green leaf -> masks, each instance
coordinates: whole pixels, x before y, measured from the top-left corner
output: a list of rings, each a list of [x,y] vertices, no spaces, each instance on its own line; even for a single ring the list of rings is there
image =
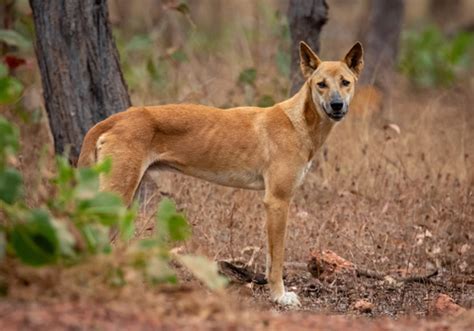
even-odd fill
[[[184,240],[188,237],[190,233],[190,229],[185,217],[181,213],[177,213],[175,204],[172,200],[165,198],[160,203],[158,207],[157,216],[157,228],[159,232],[159,236],[163,239],[168,238],[173,241],[180,241]]]
[[[138,243],[138,247],[141,249],[146,249],[144,250],[155,248],[160,246],[160,242],[158,240],[151,238],[144,238],[146,239],[141,239]]]
[[[24,51],[28,50],[32,48],[32,44],[30,41],[14,30],[0,29],[0,41],[3,42],[8,45],[17,47],[21,50]]]
[[[9,122],[4,117],[0,116],[0,155],[7,156],[4,154],[12,154],[17,152],[19,148],[19,136],[18,129]]]
[[[256,78],[257,72],[255,68],[247,68],[241,72],[238,79],[239,83],[243,84],[243,85],[247,84],[248,85],[254,85]]]
[[[227,279],[222,276],[218,273],[218,269],[217,264],[213,261],[211,261],[204,257],[200,256],[186,255],[181,255],[183,256],[178,256],[178,260],[194,274],[194,276],[204,283],[209,289],[214,290],[219,290],[224,288],[228,283]]]
[[[22,178],[20,173],[16,169],[8,168],[0,172],[0,200],[2,200],[8,204],[13,204],[17,200],[21,193],[22,183]]]
[[[0,78],[3,78],[7,76],[8,74],[8,69],[1,61],[0,64]]]
[[[135,229],[134,225],[134,221],[136,217],[137,209],[138,209],[136,204],[132,208],[127,210],[124,216],[120,219],[119,224],[119,228],[120,236],[122,240],[127,241],[131,239],[134,234]]]
[[[463,59],[467,57],[469,50],[474,47],[474,33],[461,33],[455,37],[451,42],[449,51],[447,57],[450,62],[455,65],[460,64],[463,60]]]
[[[186,54],[183,50],[178,49],[171,54],[171,58],[178,62],[183,63],[188,61],[188,58]]]
[[[77,184],[74,191],[75,191],[74,195],[79,199],[90,199],[94,197],[99,190],[99,175],[94,169],[90,168],[81,168],[76,171],[77,179]]]
[[[154,83],[159,84],[166,84],[167,82],[167,67],[166,69],[167,64],[165,61],[161,61],[157,64],[155,64],[155,63],[151,57],[150,57],[147,62],[146,68],[148,73],[152,79]]]
[[[57,184],[61,186],[63,186],[70,183],[74,177],[74,168],[71,166],[66,158],[62,156],[58,156],[56,161],[58,173],[57,177],[55,179]]]
[[[20,97],[23,91],[23,85],[20,81],[13,77],[5,76],[7,77],[0,78],[0,104],[11,104],[17,101]]]
[[[146,50],[153,46],[153,42],[149,35],[135,35],[126,45],[124,50],[127,52],[137,51],[141,51]]]
[[[104,160],[94,165],[92,168],[97,174],[102,174],[100,173],[106,174],[110,173],[112,166],[112,160],[110,157],[106,157]]]
[[[290,53],[279,50],[276,54],[276,58],[275,58],[277,66],[278,69],[281,74],[288,77],[290,73],[290,69],[291,59],[289,54]]]
[[[125,285],[126,283],[124,271],[120,268],[113,268],[109,271],[108,278],[109,282],[112,286],[117,287],[121,287]]]
[[[99,192],[92,199],[83,200],[78,203],[77,211],[78,215],[81,215],[85,217],[92,217],[98,220],[101,224],[109,226],[117,224],[118,218],[122,216],[125,212],[125,208],[120,197],[113,193],[109,192]]]
[[[155,256],[148,260],[145,266],[145,272],[148,279],[150,281],[153,283],[176,283],[177,281],[176,275],[169,265],[167,260],[159,256]]]
[[[105,226],[98,224],[88,224],[79,227],[79,229],[84,238],[89,252],[93,254],[100,253],[106,253],[110,250],[109,233],[109,228]]]
[[[183,1],[177,5],[170,8],[174,9],[184,15],[189,15],[190,13],[190,9],[187,3]]]
[[[59,244],[59,249],[61,256],[69,258],[76,258],[76,253],[74,248],[76,241],[74,237],[69,230],[65,222],[59,221],[53,219],[51,223],[54,228],[56,232]]]
[[[38,209],[33,209],[29,215],[25,223],[18,223],[13,227],[10,240],[13,250],[23,263],[34,266],[38,266],[55,263],[59,255],[59,244],[56,231],[51,222],[50,216],[46,211]]]
[[[6,252],[6,245],[7,245],[5,232],[1,231],[0,232],[0,263],[2,262],[5,256]]]
[[[274,99],[269,95],[264,95],[259,99],[258,104],[258,106],[261,107],[269,107],[274,105],[275,103]]]

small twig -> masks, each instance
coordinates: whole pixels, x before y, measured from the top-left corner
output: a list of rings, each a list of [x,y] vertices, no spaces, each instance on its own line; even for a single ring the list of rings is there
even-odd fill
[[[424,283],[434,283],[430,278],[437,276],[439,272],[437,269],[432,272],[426,275],[420,275],[405,277],[392,277],[396,280],[400,282],[411,283],[411,282]],[[360,277],[374,278],[375,279],[382,280],[386,277],[391,275],[386,273],[382,273],[377,271],[365,269],[357,268],[356,271],[357,276]]]
[[[218,261],[218,268],[220,273],[226,276],[231,280],[237,283],[254,283],[259,285],[263,285],[268,282],[263,274],[255,273],[251,271],[244,267],[240,267],[226,261]]]
[[[387,275],[387,274],[371,270],[358,268],[356,270],[356,275],[359,277],[363,277],[372,278],[380,280],[383,280]]]
[[[284,267],[297,269],[301,269],[308,270],[308,264],[303,262],[284,262]]]
[[[434,271],[427,275],[421,276],[414,276],[406,277],[402,279],[401,280],[407,283],[411,282],[424,283],[433,283],[433,281],[429,278],[431,278],[438,275],[438,269],[434,270]]]

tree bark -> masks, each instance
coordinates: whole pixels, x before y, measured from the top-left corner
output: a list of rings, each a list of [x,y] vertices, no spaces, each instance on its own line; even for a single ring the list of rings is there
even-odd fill
[[[430,0],[429,5],[429,9],[431,17],[435,24],[439,26],[444,32],[448,32],[456,27],[460,27],[463,22],[459,19],[463,16],[463,0]]]
[[[300,69],[299,50],[299,45],[300,41],[304,41],[316,52],[320,52],[320,34],[322,28],[328,19],[328,6],[325,0],[290,0],[288,11],[288,15],[291,38],[291,71],[290,75],[291,85],[291,94],[296,93],[304,82]]]
[[[394,67],[398,53],[399,45],[399,40],[402,26],[404,13],[404,0],[392,0],[388,1],[372,0],[371,3],[369,17],[369,25],[364,44],[365,52],[365,67],[361,76],[361,83],[374,85],[385,91]]]
[[[120,69],[119,57],[114,42],[108,18],[107,0],[30,0],[36,32],[36,54],[41,73],[45,104],[54,139],[56,153],[62,153],[69,148],[69,156],[72,163],[76,163],[83,138],[88,129],[101,120],[130,106],[130,100],[125,82]]]

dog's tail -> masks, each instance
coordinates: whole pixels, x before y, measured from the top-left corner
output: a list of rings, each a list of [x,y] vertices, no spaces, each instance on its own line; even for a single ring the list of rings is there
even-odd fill
[[[100,122],[91,128],[87,133],[83,141],[77,165],[79,167],[86,167],[94,165],[97,161],[97,142],[101,136],[103,134],[112,128],[114,122],[107,120],[103,120],[105,121]]]

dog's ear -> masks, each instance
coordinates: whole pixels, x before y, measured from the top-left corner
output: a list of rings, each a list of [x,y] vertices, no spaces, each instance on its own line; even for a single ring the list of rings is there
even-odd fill
[[[304,41],[300,41],[300,65],[303,76],[306,79],[308,79],[321,62],[321,61],[318,57],[313,51]]]
[[[346,63],[349,68],[356,76],[357,77],[359,76],[364,66],[363,55],[363,50],[362,46],[360,42],[356,42],[356,43],[350,50],[346,55],[343,61],[344,62]]]

